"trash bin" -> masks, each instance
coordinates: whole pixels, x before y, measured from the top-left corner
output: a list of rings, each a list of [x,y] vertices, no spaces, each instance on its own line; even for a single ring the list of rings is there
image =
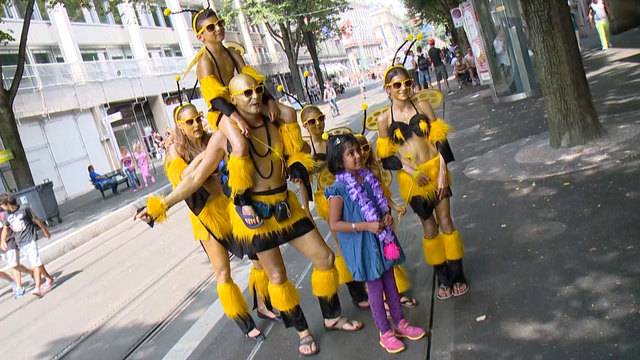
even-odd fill
[[[62,222],[57,201],[53,189],[53,183],[49,181],[42,184],[38,185],[15,192],[14,195],[20,205],[28,205],[36,216],[47,221],[48,224],[52,218],[57,218],[58,223]]]

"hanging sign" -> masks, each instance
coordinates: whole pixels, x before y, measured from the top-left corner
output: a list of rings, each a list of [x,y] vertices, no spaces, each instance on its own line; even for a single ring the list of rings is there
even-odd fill
[[[456,7],[450,10],[450,11],[453,21],[455,29],[456,28],[460,28],[464,26],[464,20],[462,11],[460,7]]]

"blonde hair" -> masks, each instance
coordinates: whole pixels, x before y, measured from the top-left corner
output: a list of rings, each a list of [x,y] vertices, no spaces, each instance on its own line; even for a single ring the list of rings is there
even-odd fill
[[[190,163],[195,157],[206,149],[210,136],[210,134],[206,132],[198,139],[191,139],[184,134],[180,127],[177,127],[173,134],[173,144],[178,155],[188,163]],[[174,110],[176,122],[185,109],[189,108],[198,109],[192,104],[185,104]]]

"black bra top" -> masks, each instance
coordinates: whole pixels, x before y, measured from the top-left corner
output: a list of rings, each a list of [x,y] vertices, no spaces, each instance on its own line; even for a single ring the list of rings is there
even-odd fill
[[[229,85],[225,83],[222,75],[221,70],[215,57],[209,49],[205,47],[213,62],[215,67],[218,74],[218,79],[225,87]],[[240,68],[238,64],[235,59],[230,52],[229,49],[223,46],[223,47],[229,56],[232,60],[234,64],[234,68],[237,73],[240,73]]]
[[[414,101],[410,101],[416,112],[416,114],[412,116],[408,124],[394,120],[393,106],[391,109],[391,124],[389,128],[389,131],[391,135],[391,139],[395,144],[402,145],[415,134],[419,137],[425,137],[429,134],[430,128],[430,119],[425,115],[420,113],[413,102]]]

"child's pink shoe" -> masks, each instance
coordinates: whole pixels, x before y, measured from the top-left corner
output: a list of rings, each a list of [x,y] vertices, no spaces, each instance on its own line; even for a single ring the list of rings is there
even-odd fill
[[[418,340],[422,338],[426,335],[426,331],[419,327],[412,326],[404,319],[399,322],[399,323],[395,331],[395,336],[402,338],[406,338],[410,340]]]
[[[405,346],[401,340],[397,338],[392,330],[390,330],[385,333],[380,335],[380,345],[389,353],[393,354],[401,352],[405,350]]]

